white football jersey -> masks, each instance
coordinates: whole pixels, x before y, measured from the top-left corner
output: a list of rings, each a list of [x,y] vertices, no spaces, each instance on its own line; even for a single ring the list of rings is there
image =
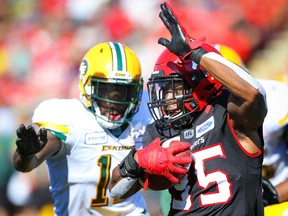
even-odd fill
[[[287,144],[281,138],[284,128],[288,123],[288,86],[284,83],[278,81],[272,80],[258,80],[264,88],[266,92],[266,97],[268,108],[268,112],[263,124],[263,133],[265,145],[264,147],[265,151],[263,165],[266,166],[270,166],[269,170],[273,169],[272,170],[273,175],[270,179],[271,183],[275,186],[288,178],[288,151]]]
[[[147,106],[147,95],[143,94],[142,101],[139,111],[133,118],[129,127],[118,137],[114,137],[109,131],[104,129],[98,124],[94,115],[84,107],[82,103],[77,99],[53,99],[42,102],[35,110],[33,117],[33,122],[38,125],[46,128],[56,136],[63,141],[62,149],[56,154],[46,160],[50,179],[50,189],[54,200],[56,215],[112,215],[129,215],[133,216],[138,215],[149,215],[145,210],[147,209],[144,198],[141,192],[139,192],[125,200],[114,199],[110,198],[108,186],[112,175],[113,168],[118,165],[129,152],[131,148],[135,145],[137,149],[142,147],[142,138],[147,124],[153,122]]]

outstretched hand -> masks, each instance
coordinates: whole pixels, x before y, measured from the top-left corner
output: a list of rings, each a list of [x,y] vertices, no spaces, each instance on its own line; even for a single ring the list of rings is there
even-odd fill
[[[192,156],[180,157],[176,157],[175,155],[186,150],[190,149],[190,144],[187,142],[181,142],[180,141],[178,145],[174,145],[170,147],[164,148],[160,145],[160,138],[156,138],[153,142],[146,147],[137,151],[138,159],[138,163],[140,167],[144,169],[150,174],[162,175],[163,176],[173,183],[178,183],[179,179],[174,175],[184,175],[189,171],[182,165],[189,165],[192,161]]]
[[[39,135],[36,134],[34,127],[30,125],[26,128],[22,123],[16,131],[17,137],[18,137],[16,141],[17,149],[18,153],[22,156],[21,157],[25,159],[33,157],[34,155],[43,149],[47,142],[48,141],[47,136],[47,130],[44,128],[40,128]]]
[[[172,10],[168,3],[164,3],[160,5],[162,11],[160,12],[159,16],[166,27],[169,31],[171,35],[171,41],[165,38],[159,38],[158,43],[164,46],[171,52],[183,59],[192,54],[193,50],[200,47],[205,41],[205,37],[201,38],[197,40],[193,40],[188,34],[185,29],[181,24],[179,19],[176,15]]]

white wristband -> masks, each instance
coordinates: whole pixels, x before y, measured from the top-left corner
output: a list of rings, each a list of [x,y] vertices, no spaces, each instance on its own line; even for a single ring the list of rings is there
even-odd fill
[[[128,192],[137,180],[137,178],[126,177],[122,179],[111,189],[110,194],[110,196],[113,198],[120,198]]]

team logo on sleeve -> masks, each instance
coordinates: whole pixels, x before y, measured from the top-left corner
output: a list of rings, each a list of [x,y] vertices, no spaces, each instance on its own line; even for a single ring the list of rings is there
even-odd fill
[[[142,143],[143,136],[145,132],[146,127],[144,124],[143,126],[141,122],[139,123],[137,123],[134,128],[130,131],[129,136],[131,140],[131,143]]]
[[[214,118],[212,115],[210,118],[203,123],[197,126],[196,129],[196,138],[198,138],[202,136],[204,134],[211,130],[215,127]]]

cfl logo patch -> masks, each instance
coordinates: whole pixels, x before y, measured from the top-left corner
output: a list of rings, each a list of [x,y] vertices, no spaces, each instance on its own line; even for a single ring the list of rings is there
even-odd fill
[[[184,131],[184,132],[183,136],[184,134],[184,139],[189,139],[193,137],[194,135],[194,130],[192,129],[191,129]]]

